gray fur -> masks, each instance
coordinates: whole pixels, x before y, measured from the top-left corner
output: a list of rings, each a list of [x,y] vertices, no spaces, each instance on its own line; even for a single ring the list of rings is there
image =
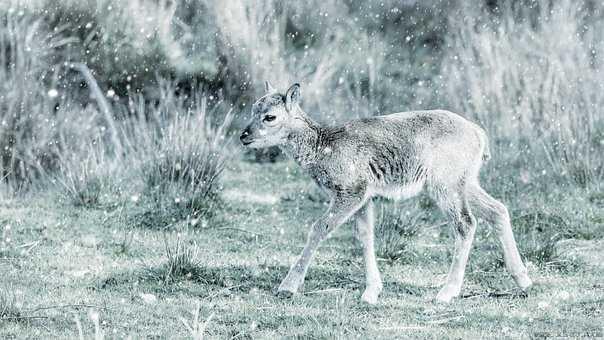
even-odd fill
[[[278,290],[282,292],[295,293],[301,285],[315,250],[328,234],[351,217],[356,219],[365,259],[367,286],[362,298],[366,302],[375,303],[382,287],[373,247],[373,217],[371,199],[377,195],[396,199],[413,197],[425,188],[451,220],[456,239],[454,260],[445,285],[436,298],[447,303],[460,293],[463,277],[476,226],[474,211],[486,221],[495,226],[503,247],[507,267],[521,289],[532,285],[520,257],[512,234],[508,213],[504,205],[490,196],[480,187],[478,177],[483,160],[489,159],[488,139],[483,129],[458,115],[444,110],[405,112],[351,121],[341,126],[325,127],[318,124],[302,111],[298,105],[299,85],[295,84],[283,95],[278,93],[267,83],[268,94],[259,99],[252,107],[253,120],[241,136],[242,143],[250,147],[262,147],[278,145],[300,165],[331,197],[331,205],[327,212],[312,226],[306,246],[300,258],[292,267]]]

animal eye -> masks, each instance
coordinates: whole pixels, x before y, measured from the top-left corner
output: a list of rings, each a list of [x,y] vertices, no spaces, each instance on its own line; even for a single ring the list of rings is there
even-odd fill
[[[276,118],[276,116],[270,115],[266,115],[265,117],[264,115],[263,121],[268,122],[274,121]]]

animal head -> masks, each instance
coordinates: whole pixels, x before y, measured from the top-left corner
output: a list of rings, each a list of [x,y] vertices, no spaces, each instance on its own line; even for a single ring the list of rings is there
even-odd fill
[[[291,86],[284,95],[276,91],[267,80],[265,84],[266,94],[257,100],[252,106],[252,121],[241,134],[240,139],[243,145],[253,148],[259,148],[284,144],[292,126],[293,121],[298,112],[298,103],[300,95],[300,85],[296,83]]]

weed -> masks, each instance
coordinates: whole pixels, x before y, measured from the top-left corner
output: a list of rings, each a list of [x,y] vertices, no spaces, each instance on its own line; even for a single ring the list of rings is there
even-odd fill
[[[100,320],[100,315],[98,311],[93,310],[89,310],[88,315],[89,319],[93,322],[94,328],[94,340],[103,340],[105,337],[104,331],[102,330]],[[84,330],[82,326],[79,316],[74,311],[73,313],[74,321],[76,325],[78,333],[78,339],[83,340],[85,339],[84,334]]]
[[[192,318],[191,323],[184,318],[180,317],[181,321],[189,333],[191,337],[195,340],[202,340],[208,326],[214,315],[212,312],[209,316],[205,321],[199,320],[200,306],[199,302],[197,302],[195,307],[192,313]]]

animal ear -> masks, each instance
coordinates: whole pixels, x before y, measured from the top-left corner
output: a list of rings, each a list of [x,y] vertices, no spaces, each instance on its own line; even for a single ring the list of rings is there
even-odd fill
[[[298,103],[300,95],[300,85],[297,83],[295,83],[287,90],[285,98],[285,106],[287,111],[291,111],[294,105]]]
[[[266,80],[265,83],[265,89],[266,93],[269,93],[276,92],[275,88],[272,86],[268,80]]]

